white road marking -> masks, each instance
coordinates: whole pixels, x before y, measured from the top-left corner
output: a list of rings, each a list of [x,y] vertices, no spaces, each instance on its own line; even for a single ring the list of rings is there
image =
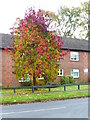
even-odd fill
[[[55,108],[43,109],[35,110],[25,111],[15,112],[3,113],[1,114],[11,114],[22,113],[33,112],[37,112],[49,110],[54,110],[63,109],[67,108],[64,106],[63,107]]]

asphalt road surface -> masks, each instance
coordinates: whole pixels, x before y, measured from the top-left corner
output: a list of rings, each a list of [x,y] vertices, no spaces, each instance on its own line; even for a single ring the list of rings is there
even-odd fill
[[[7,106],[2,106],[2,118],[88,118],[88,98],[80,98],[82,99],[77,99],[63,100],[57,101],[43,102],[45,103],[40,102],[36,103],[24,104],[11,105]]]

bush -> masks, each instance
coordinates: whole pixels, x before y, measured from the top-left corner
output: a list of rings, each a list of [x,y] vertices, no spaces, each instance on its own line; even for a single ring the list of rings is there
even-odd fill
[[[75,83],[73,76],[66,75],[68,76],[61,76],[60,81],[61,85],[64,84],[71,84]]]
[[[69,84],[70,80],[69,82],[69,76],[65,76],[65,84]]]
[[[61,86],[63,84],[65,84],[65,76],[61,76],[60,81]]]
[[[58,86],[57,85],[59,84],[55,82],[47,82],[46,85]]]
[[[46,84],[46,80],[44,79],[41,80],[37,78],[36,79],[37,86],[44,86]]]
[[[69,83],[75,83],[73,76],[69,76]]]
[[[37,85],[40,86],[44,86],[45,84],[45,80],[37,80]]]
[[[21,82],[22,87],[23,86],[31,86],[32,85],[32,81],[30,80],[31,81]]]

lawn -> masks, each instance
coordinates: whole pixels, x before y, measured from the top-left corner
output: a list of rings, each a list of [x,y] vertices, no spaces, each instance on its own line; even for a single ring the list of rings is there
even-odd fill
[[[43,93],[37,94],[33,94],[19,95],[5,96],[2,97],[2,99],[0,99],[0,102],[5,103],[3,104],[7,103],[5,104],[16,103],[30,102],[39,101],[46,101],[51,100],[66,99],[70,98],[83,97],[87,97],[88,95],[88,90],[86,91],[80,91],[68,92],[64,91],[66,92],[57,92],[51,93],[53,92],[49,93],[45,93],[41,94]]]
[[[23,88],[21,89],[15,89],[15,93],[16,95],[20,95],[31,94],[32,93],[32,89],[30,88]],[[1,91],[0,89],[0,93],[2,93],[2,95],[14,95],[14,89],[2,89]],[[43,93],[46,92],[44,93],[49,92],[49,90],[48,88],[38,88],[38,90],[33,92],[36,93]],[[64,91],[64,87],[57,87],[55,88],[51,88],[51,91],[50,92],[60,92]],[[66,86],[66,91],[73,91],[78,90],[78,86]],[[88,90],[88,85],[80,85],[80,90]]]
[[[88,97],[88,85],[82,85],[81,84],[80,89],[79,91],[77,86],[68,86],[66,87],[66,91],[64,91],[63,87],[51,88],[51,92],[50,93],[48,89],[39,89],[33,93],[32,94],[32,90],[28,88],[29,89],[16,89],[16,91],[14,95],[13,89],[4,89],[1,91],[0,91],[2,94],[2,98],[0,98],[0,103],[2,102],[4,104],[19,103],[31,102],[42,101],[54,100],[63,99],[75,98],[80,97]]]

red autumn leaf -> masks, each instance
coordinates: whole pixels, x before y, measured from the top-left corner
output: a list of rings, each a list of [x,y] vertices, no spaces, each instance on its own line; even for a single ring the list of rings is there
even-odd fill
[[[41,70],[39,68],[36,72],[36,76],[37,75],[41,74]]]
[[[62,59],[62,56],[59,56],[59,60]]]
[[[13,31],[9,33],[11,33],[12,34],[12,36],[14,32]]]
[[[9,49],[5,48],[3,49],[6,51]]]
[[[29,75],[32,75],[31,71],[30,73],[29,71]]]

